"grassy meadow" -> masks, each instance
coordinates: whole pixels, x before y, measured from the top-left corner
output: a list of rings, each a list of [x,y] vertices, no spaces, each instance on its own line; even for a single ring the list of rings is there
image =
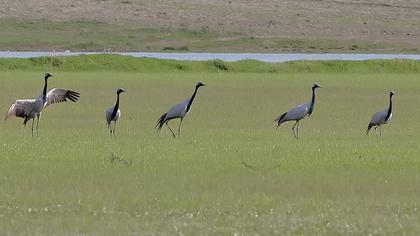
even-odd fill
[[[314,39],[302,36],[272,36],[250,35],[243,32],[217,32],[205,26],[195,28],[183,27],[156,27],[125,24],[118,25],[97,21],[76,20],[60,21],[52,21],[44,19],[34,20],[23,20],[12,18],[14,19],[0,19],[0,50],[23,51],[63,51],[67,50],[76,51],[137,51],[160,52],[261,52],[269,53],[288,52],[301,52],[312,53],[317,52],[362,53],[418,53],[420,49],[415,45],[402,42],[388,42],[354,39],[340,39],[325,37]]]
[[[80,102],[54,105],[45,110],[41,119],[39,136],[31,137],[30,127],[22,128],[22,119],[10,119],[0,130],[0,232],[6,235],[268,235],[335,235],[339,234],[384,235],[417,235],[420,231],[420,189],[420,138],[419,103],[420,99],[418,73],[340,73],[336,72],[298,73],[237,73],[204,71],[170,72],[106,71],[101,70],[78,72],[58,70],[50,70],[56,77],[50,79],[49,88],[68,88],[81,92]],[[36,97],[42,90],[43,72],[26,70],[4,70],[0,72],[2,88],[0,110],[5,111],[16,98]],[[209,85],[200,89],[189,116],[184,120],[182,136],[174,140],[165,126],[158,134],[154,129],[155,121],[174,104],[190,96],[198,79]],[[292,122],[276,128],[273,121],[278,115],[292,107],[310,99],[310,85],[316,81],[324,87],[319,89],[314,114],[301,122],[300,140],[294,139],[291,130]],[[368,137],[363,134],[373,113],[388,106],[388,93],[391,89],[395,91],[393,121],[383,129],[385,134],[378,140],[372,132]],[[110,137],[105,125],[104,110],[115,103],[115,89],[122,86],[128,92],[121,95],[121,118],[115,139]],[[179,121],[171,121],[170,125],[175,129]]]

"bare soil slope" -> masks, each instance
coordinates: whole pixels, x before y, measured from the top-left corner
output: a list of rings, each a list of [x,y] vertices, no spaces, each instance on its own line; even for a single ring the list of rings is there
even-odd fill
[[[80,0],[76,1],[58,0],[27,0],[23,1],[9,0],[2,0],[0,4],[0,19],[8,19],[31,20],[42,19],[50,21],[87,21],[101,22],[122,27],[164,28],[197,30],[205,32],[214,32],[225,36],[227,40],[234,38],[234,34],[265,38],[275,37],[290,38],[301,38],[319,40],[352,40],[393,44],[406,49],[420,49],[420,2],[416,0],[285,0],[278,1],[268,0],[251,1],[247,0],[103,0]]]

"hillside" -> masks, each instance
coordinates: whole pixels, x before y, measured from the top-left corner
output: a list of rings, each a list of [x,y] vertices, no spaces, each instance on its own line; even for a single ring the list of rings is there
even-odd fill
[[[187,0],[166,1],[162,0],[87,0],[73,1],[59,0],[53,1],[29,0],[25,1],[3,0],[0,6],[0,50],[71,50],[100,51],[104,50],[119,51],[160,51],[257,52],[401,52],[418,53],[420,49],[420,25],[418,21],[420,14],[420,4],[414,0],[393,1],[365,0],[346,1],[342,0],[286,0],[282,1],[264,0],[260,1],[238,0],[201,0],[197,1]]]

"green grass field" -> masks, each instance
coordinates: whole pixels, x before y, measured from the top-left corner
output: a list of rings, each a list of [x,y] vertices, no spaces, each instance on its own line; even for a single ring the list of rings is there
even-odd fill
[[[10,119],[0,130],[0,231],[5,235],[120,235],[323,235],[351,234],[370,235],[417,235],[420,231],[420,189],[420,138],[419,103],[420,99],[418,74],[386,73],[224,73],[205,72],[153,73],[99,71],[89,72],[51,72],[57,76],[51,79],[49,87],[69,88],[81,92],[79,103],[54,105],[44,111],[40,125],[40,135],[32,138],[30,127],[22,128],[22,119]],[[3,91],[0,95],[0,110],[5,112],[14,99],[38,96],[42,88],[42,72],[2,71],[0,75]],[[174,140],[166,128],[157,134],[154,128],[156,119],[174,104],[192,95],[194,84],[199,79],[209,85],[200,90],[191,112],[184,121],[182,137]],[[310,99],[310,87],[313,82],[321,83],[314,114],[301,122],[300,140],[293,139],[290,122],[276,129],[273,121],[281,112]],[[397,93],[394,100],[394,116],[392,122],[384,128],[384,136],[379,140],[372,134],[366,137],[364,133],[372,114],[388,106],[388,91],[392,89]],[[121,98],[122,119],[118,126],[116,138],[110,138],[105,125],[104,110],[115,103],[114,90],[123,86],[127,91]],[[124,161],[110,160],[113,154]],[[178,122],[171,122],[173,128]]]

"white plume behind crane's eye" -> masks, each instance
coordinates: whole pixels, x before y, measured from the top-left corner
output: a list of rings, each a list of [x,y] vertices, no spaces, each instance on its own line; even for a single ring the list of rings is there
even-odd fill
[[[45,78],[48,78],[54,76],[48,72],[47,71],[44,75]]]
[[[205,84],[200,81],[198,81],[196,85],[199,86],[206,86],[206,84]]]
[[[321,88],[321,86],[319,84],[315,83],[313,84],[313,88]]]

